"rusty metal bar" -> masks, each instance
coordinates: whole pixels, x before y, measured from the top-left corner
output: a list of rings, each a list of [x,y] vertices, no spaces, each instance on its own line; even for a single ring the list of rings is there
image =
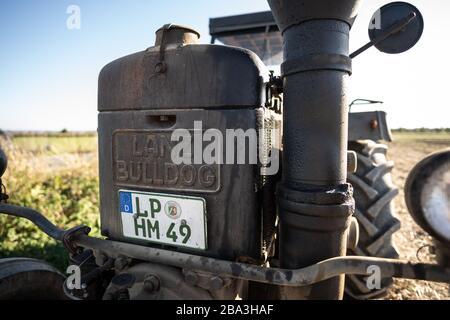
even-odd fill
[[[102,252],[112,259],[121,256],[125,256],[140,260],[163,264],[235,278],[277,285],[294,287],[311,285],[343,274],[368,275],[368,268],[374,266],[379,267],[381,277],[392,277],[450,283],[450,268],[445,268],[438,265],[420,263],[414,264],[407,261],[380,258],[360,257],[353,256],[332,258],[307,267],[294,270],[270,268],[205,257],[141,246],[133,244],[98,239],[83,235],[74,237],[74,242],[80,246]]]
[[[57,227],[38,211],[28,208],[7,204],[0,204],[0,213],[7,214],[11,216],[28,219],[36,225],[36,226],[50,237],[56,240],[61,241],[63,240],[63,236],[65,231]]]
[[[294,270],[265,267],[205,257],[114,241],[95,238],[82,233],[70,233],[73,230],[82,230],[82,227],[77,227],[70,230],[64,230],[57,227],[37,211],[27,208],[4,204],[0,204],[0,213],[28,219],[35,224],[45,233],[56,240],[62,241],[69,232],[71,243],[69,247],[74,247],[78,246],[91,249],[105,254],[110,258],[117,258],[121,256],[188,269],[258,282],[292,287],[307,286],[345,274],[368,275],[368,268],[375,266],[379,267],[381,277],[392,277],[450,283],[450,268],[432,264],[420,263],[415,264],[407,261],[390,259],[352,256],[328,259],[306,267]]]

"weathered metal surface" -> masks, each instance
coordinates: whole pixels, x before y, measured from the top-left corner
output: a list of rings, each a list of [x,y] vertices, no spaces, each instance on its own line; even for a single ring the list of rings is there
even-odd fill
[[[336,188],[315,187],[309,190],[297,191],[280,186],[277,192],[280,217],[280,266],[289,269],[294,269],[305,266],[336,256],[345,255],[347,236],[346,231],[351,223],[349,218],[354,210],[354,202],[352,196],[352,186],[343,184]],[[281,290],[281,298],[288,299],[310,298],[315,299],[334,299],[339,297],[341,280],[331,280],[313,287],[306,295],[304,290],[286,289]],[[312,261],[308,264],[306,258]]]
[[[360,1],[354,0],[340,1],[338,6],[333,0],[307,0],[303,1],[281,0],[268,0],[274,16],[283,36],[284,61],[282,67],[282,74],[284,78],[283,137],[283,167],[282,180],[283,192],[279,192],[280,237],[280,267],[290,269],[295,269],[307,266],[329,258],[346,255],[346,231],[353,208],[352,190],[345,185],[347,176],[347,152],[348,118],[347,86],[348,78],[351,73],[351,61],[349,57],[349,33]],[[311,287],[307,290],[285,289],[281,290],[281,297],[288,299],[342,299],[344,280],[342,275]]]
[[[284,78],[283,137],[284,141],[283,158],[283,176],[289,180],[289,184],[334,185],[345,183],[346,179],[346,153],[348,122],[348,106],[346,92],[348,73],[344,71],[329,69],[327,61],[323,69],[318,65],[312,70],[292,74]],[[314,20],[291,28],[284,34],[285,40],[285,63],[305,57],[320,56],[322,52],[335,54],[341,56],[348,55],[348,38],[349,28],[346,23],[332,20],[318,21]],[[312,40],[302,42],[303,38]]]
[[[200,136],[208,129],[213,128],[220,131],[225,138],[227,129],[258,129],[259,122],[258,115],[265,102],[266,83],[269,79],[269,72],[256,55],[246,50],[228,47],[195,44],[196,33],[189,29],[166,25],[157,32],[157,46],[111,63],[101,71],[99,83],[99,127],[100,198],[102,234],[115,240],[130,241],[147,245],[151,244],[124,237],[118,195],[120,189],[200,197],[206,199],[207,250],[197,251],[188,248],[174,249],[202,255],[234,260],[241,256],[261,259],[261,206],[260,195],[256,189],[260,178],[257,164],[247,161],[243,164],[208,164],[202,159],[195,158],[192,151],[190,163],[175,164],[170,153],[179,141],[172,141],[172,133],[178,129],[188,130],[193,138],[195,129]],[[231,141],[236,152],[240,152],[237,141]],[[257,154],[257,150],[245,150],[246,157],[251,152]],[[201,129],[196,129],[195,122],[201,123]],[[210,142],[200,141],[204,148]],[[190,34],[187,39],[183,32]]]
[[[78,246],[93,250],[97,255],[102,256],[107,260],[129,258],[204,272],[234,278],[286,286],[306,286],[332,278],[342,274],[348,274],[367,275],[369,266],[379,266],[382,277],[396,277],[450,283],[450,268],[424,263],[412,263],[400,260],[363,257],[339,257],[321,261],[303,268],[290,270],[288,269],[270,268],[254,265],[229,261],[148,247],[133,244],[95,238],[82,234],[76,234],[72,240]],[[3,204],[0,208],[0,212],[25,218],[33,222],[43,231],[49,235],[63,234],[67,232],[55,226],[39,213],[40,217],[25,208],[21,208],[21,214],[11,214]],[[48,222],[42,224],[39,220],[44,220]]]
[[[283,33],[288,28],[301,23],[313,20],[332,20],[343,21],[351,26],[356,18],[361,1],[362,0],[341,0],[338,5],[334,0],[304,0],[300,1],[272,0],[268,0],[278,26],[279,26]]]
[[[353,112],[349,114],[349,118],[348,141],[366,140],[379,141],[392,141],[392,135],[387,123],[386,118],[386,113],[382,111],[374,111],[372,112]]]
[[[9,258],[5,259],[0,259],[0,300],[62,300],[66,298],[63,291],[63,284],[65,277],[57,270],[49,264],[43,261],[26,258]]]
[[[188,192],[189,191],[200,193],[215,193],[219,191],[221,184],[220,164],[174,164],[171,159],[171,154],[172,148],[175,144],[171,140],[171,135],[174,130],[152,130],[147,128],[138,130],[128,129],[118,129],[114,131],[112,142],[113,159],[114,164],[113,169],[113,177],[114,183],[123,187],[140,188],[144,187],[160,190],[164,190]],[[192,129],[191,133],[193,137],[194,132]],[[182,116],[179,112],[177,116]]]
[[[190,44],[194,44],[198,43],[200,38],[200,34],[195,30],[190,27],[172,24],[167,24],[162,27],[156,31],[156,35],[155,46],[167,45],[172,44],[185,45]]]
[[[119,189],[131,189],[140,191],[201,197],[206,200],[206,206],[208,241],[208,250],[199,252],[185,248],[179,249],[188,252],[234,260],[239,256],[249,256],[258,260],[261,255],[261,221],[259,195],[255,189],[258,179],[256,164],[211,164],[185,164],[175,165],[171,159],[171,150],[176,143],[169,140],[172,132],[177,129],[194,129],[194,121],[203,121],[203,130],[214,128],[225,134],[227,128],[240,128],[245,131],[257,127],[257,110],[247,109],[223,110],[185,110],[101,112],[99,116],[99,130],[100,190],[101,220],[103,234],[115,240],[134,241],[123,237],[118,194]],[[159,141],[159,152],[147,155],[144,147],[146,140]],[[164,115],[175,117],[169,129],[164,129],[165,123],[148,120]],[[138,144],[133,147],[134,141]]]
[[[303,268],[291,270],[287,269],[271,268],[198,256],[182,253],[118,242],[98,239],[82,235],[77,238],[76,243],[83,247],[99,250],[113,258],[125,255],[134,259],[199,271],[240,279],[244,279],[252,281],[289,287],[306,286],[327,280],[343,274],[368,275],[371,266],[379,266],[382,277],[394,277],[441,282],[450,283],[450,269],[436,265],[423,263],[412,263],[400,260],[364,257],[354,257],[350,256],[333,258]]]
[[[103,68],[99,77],[98,111],[106,111],[203,108],[208,109],[220,108],[229,109],[240,107],[253,107],[262,105],[263,79],[268,79],[268,72],[259,58],[253,53],[247,50],[239,48],[196,44],[168,44],[164,52],[164,61],[167,66],[166,72],[162,73],[155,69],[156,65],[160,62],[160,46],[152,47],[144,51],[130,55],[112,62]]]
[[[211,285],[205,286],[198,282],[188,282],[181,268],[172,266],[146,262],[135,264],[120,273],[125,274],[133,275],[135,280],[128,290],[130,300],[200,300],[223,299],[235,299],[235,288],[231,286],[227,288],[211,288]],[[114,298],[114,286],[110,285],[105,295],[106,298]],[[208,279],[213,278],[208,284],[217,284],[219,277],[209,275]],[[191,271],[191,278],[197,276],[197,273]]]

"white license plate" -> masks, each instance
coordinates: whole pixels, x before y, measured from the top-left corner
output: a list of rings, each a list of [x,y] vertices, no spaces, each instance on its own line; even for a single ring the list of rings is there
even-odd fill
[[[123,228],[123,234],[125,237],[137,239],[174,246],[182,247],[186,247],[205,250],[207,248],[206,219],[206,207],[204,199],[195,197],[177,196],[154,193],[149,193],[125,190],[119,190],[119,205]]]

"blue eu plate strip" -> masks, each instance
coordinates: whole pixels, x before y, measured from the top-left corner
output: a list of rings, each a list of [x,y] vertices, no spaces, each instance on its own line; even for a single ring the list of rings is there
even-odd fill
[[[128,213],[132,214],[133,212],[132,197],[130,192],[120,192],[119,195],[120,211],[123,213]]]

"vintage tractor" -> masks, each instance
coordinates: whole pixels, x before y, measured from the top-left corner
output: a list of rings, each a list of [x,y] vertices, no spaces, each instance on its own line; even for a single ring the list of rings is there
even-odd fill
[[[346,94],[353,58],[373,46],[386,53],[402,53],[420,41],[424,21],[417,8],[402,1],[383,6],[374,16],[369,27],[370,42],[354,53],[349,53],[349,34],[361,1],[357,0],[269,0],[271,12],[211,19],[211,36],[229,45],[199,44],[199,33],[187,27],[169,24],[157,30],[155,46],[112,62],[101,71],[99,79],[98,124],[102,239],[89,236],[90,227],[82,226],[67,230],[60,229],[35,210],[8,204],[5,192],[1,191],[0,213],[29,219],[49,236],[62,242],[70,255],[72,272],[67,278],[45,262],[28,259],[0,259],[0,298],[19,298],[122,299],[281,299],[342,299],[347,276],[346,292],[353,298],[368,298],[380,295],[395,277],[450,283],[448,217],[449,206],[448,177],[448,152],[415,171],[408,190],[410,209],[427,231],[436,238],[441,258],[439,264],[412,263],[398,259],[390,237],[400,226],[393,213],[392,199],[398,194],[389,177],[393,164],[386,159],[386,147],[378,142],[391,140],[384,112],[350,113]],[[272,66],[282,53],[283,57],[279,76],[269,70],[260,58]],[[27,279],[42,279],[36,285],[27,283]],[[7,168],[2,154],[0,173]],[[374,102],[358,100],[351,105]]]

